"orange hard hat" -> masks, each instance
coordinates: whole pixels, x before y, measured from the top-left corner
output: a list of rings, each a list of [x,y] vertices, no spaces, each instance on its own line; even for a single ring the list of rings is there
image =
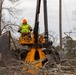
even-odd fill
[[[25,19],[24,18],[22,22],[25,23],[28,21]]]

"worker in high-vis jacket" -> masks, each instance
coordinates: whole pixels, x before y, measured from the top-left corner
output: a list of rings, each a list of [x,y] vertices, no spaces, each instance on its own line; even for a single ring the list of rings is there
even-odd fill
[[[27,34],[29,34],[32,30],[31,26],[28,24],[26,19],[23,19],[22,23],[23,24],[19,27],[18,32],[22,33],[22,37],[26,35]]]

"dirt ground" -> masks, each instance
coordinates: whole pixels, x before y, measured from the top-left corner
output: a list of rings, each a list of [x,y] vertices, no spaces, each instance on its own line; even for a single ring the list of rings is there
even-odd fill
[[[59,67],[54,67],[50,68],[47,66],[46,67],[48,68],[43,68],[41,69],[40,67],[39,71],[38,69],[36,74],[30,74],[30,73],[26,71],[27,73],[28,74],[23,73],[22,69],[24,66],[23,62],[18,60],[12,59],[8,61],[6,60],[3,62],[2,61],[2,65],[4,63],[6,65],[0,66],[0,75],[41,75],[39,74],[44,75],[76,75],[75,71],[76,73],[76,69],[75,65],[72,65],[72,66],[67,63],[67,62],[61,64],[63,65],[59,66],[61,67],[59,71],[58,68]],[[75,59],[71,59],[69,62],[69,63],[73,63],[71,62],[76,63],[74,60]],[[28,68],[27,65],[26,67]],[[29,66],[30,66],[30,65],[29,64]],[[50,66],[50,65],[49,64],[49,66]]]

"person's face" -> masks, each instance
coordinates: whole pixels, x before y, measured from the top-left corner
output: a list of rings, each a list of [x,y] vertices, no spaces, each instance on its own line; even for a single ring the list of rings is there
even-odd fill
[[[28,23],[26,22],[27,23],[22,23],[24,24]]]

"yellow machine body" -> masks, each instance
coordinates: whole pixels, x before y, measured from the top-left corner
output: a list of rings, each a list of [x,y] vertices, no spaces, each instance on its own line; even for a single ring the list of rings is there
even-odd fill
[[[24,72],[26,72],[27,68],[28,68],[28,72],[32,73],[32,74],[36,73],[36,69],[38,69],[38,68],[43,66],[42,61],[42,60],[46,59],[46,57],[44,53],[43,51],[42,53],[42,48],[38,47],[37,48],[33,46],[35,43],[34,42],[35,38],[34,40],[34,35],[35,34],[31,33],[31,38],[29,40],[29,35],[24,35],[26,36],[22,37],[22,33],[19,39],[20,44],[23,45],[27,45],[29,48],[29,45],[33,45],[31,46],[29,51],[30,52],[28,52],[24,62],[24,64],[30,64],[35,68],[33,69],[29,68],[29,67],[24,66],[23,69]],[[45,42],[44,37],[43,35],[39,34],[38,37],[38,43],[37,44],[43,44]],[[23,38],[24,38],[24,39],[23,40]]]
[[[29,34],[28,34],[23,37],[22,38],[22,33],[19,39],[20,44],[23,45],[27,45],[34,44],[34,39],[35,41],[34,36],[34,34],[32,33],[30,33],[31,38],[29,38]],[[40,35],[39,33],[38,40],[38,44],[40,44],[44,43],[45,40],[44,39],[43,35]]]
[[[31,37],[29,40],[29,34],[28,34],[23,37],[22,38],[22,33],[19,39],[19,41],[21,45],[28,44],[34,44],[34,36],[32,32],[30,35]]]
[[[41,69],[43,65],[42,62],[45,58],[46,60],[46,57],[44,53],[43,53],[41,48],[31,48],[31,49],[28,53],[25,59],[25,62],[23,63],[27,64],[31,64],[33,67],[32,68],[28,67],[24,67],[23,70],[25,73],[26,71],[27,70],[29,70],[27,71],[31,73],[34,74],[36,73],[36,69],[40,68],[41,66]],[[37,57],[36,58],[36,56],[37,56]],[[27,69],[27,68],[28,68],[29,69]]]

